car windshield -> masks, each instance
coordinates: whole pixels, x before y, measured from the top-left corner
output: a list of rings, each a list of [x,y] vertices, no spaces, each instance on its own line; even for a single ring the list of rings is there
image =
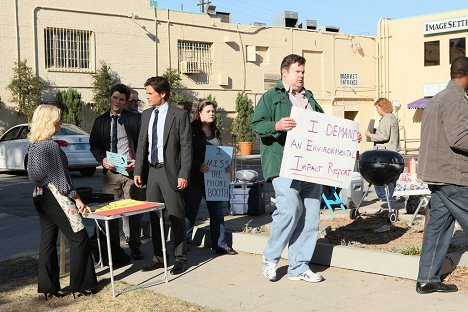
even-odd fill
[[[63,124],[60,129],[61,130],[54,135],[87,135],[87,133],[85,131],[78,127],[74,125],[70,124]]]

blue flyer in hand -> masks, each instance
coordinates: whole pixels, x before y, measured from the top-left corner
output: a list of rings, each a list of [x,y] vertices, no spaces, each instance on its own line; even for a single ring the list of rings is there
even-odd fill
[[[115,167],[115,171],[126,176],[128,176],[129,175],[125,168],[127,165],[127,156],[115,153],[108,151],[106,151],[106,153],[107,161]]]

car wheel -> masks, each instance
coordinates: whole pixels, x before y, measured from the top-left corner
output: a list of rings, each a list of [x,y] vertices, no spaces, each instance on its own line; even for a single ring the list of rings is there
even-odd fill
[[[89,168],[84,168],[79,170],[80,174],[83,176],[90,176],[94,175],[95,171],[96,173],[96,168],[94,167],[87,167]]]
[[[24,169],[27,175],[28,169],[27,171],[28,161],[28,154],[26,154],[24,161]]]

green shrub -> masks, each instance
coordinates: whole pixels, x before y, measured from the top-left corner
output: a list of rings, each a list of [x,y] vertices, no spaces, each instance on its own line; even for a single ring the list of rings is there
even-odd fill
[[[255,136],[252,129],[251,122],[252,115],[254,111],[252,100],[250,100],[244,92],[238,92],[236,99],[236,110],[237,114],[232,124],[232,131],[236,134],[238,142],[251,142],[254,140]]]
[[[81,94],[75,89],[70,88],[66,90],[62,90],[57,92],[57,100],[58,106],[62,111],[62,117],[64,122],[73,124],[81,127],[81,111],[83,103],[81,99]]]
[[[187,96],[184,91],[180,90],[184,87],[181,83],[182,78],[181,80],[180,74],[176,71],[178,70],[168,68],[165,72],[164,71],[163,77],[167,79],[170,85],[170,97],[167,101],[173,105],[177,105],[179,103],[187,100]]]
[[[421,246],[407,246],[400,250],[400,253],[404,255],[420,255],[421,253]]]
[[[111,70],[111,67],[104,62],[102,60],[100,66],[96,73],[92,75],[93,80],[92,84],[93,98],[93,103],[90,108],[97,114],[101,114],[105,112],[109,109],[109,94],[112,86],[120,82],[118,74]]]
[[[7,87],[10,91],[12,95],[12,101],[18,105],[18,112],[26,117],[29,122],[32,118],[34,111],[41,101],[41,96],[46,84],[39,78],[36,77],[31,68],[27,66],[27,61],[26,59],[22,61],[16,62],[13,68],[13,77],[8,86]]]

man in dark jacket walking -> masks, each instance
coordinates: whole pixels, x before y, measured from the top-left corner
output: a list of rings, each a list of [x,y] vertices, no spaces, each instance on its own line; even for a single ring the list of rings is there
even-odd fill
[[[467,234],[468,230],[468,99],[466,93],[468,89],[468,57],[462,56],[455,59],[451,65],[451,79],[445,89],[434,96],[425,109],[422,120],[420,153],[418,163],[418,177],[427,183],[431,191],[429,223],[425,229],[419,267],[419,272],[416,287],[416,291],[421,294],[436,292],[454,292],[458,290],[456,286],[442,283],[440,277],[440,272],[451,240],[456,219]]]
[[[103,192],[113,194],[115,199],[124,199],[131,198],[131,194],[134,193],[133,171],[135,164],[135,157],[137,148],[140,125],[140,116],[137,114],[124,109],[130,96],[130,89],[126,86],[122,84],[116,84],[111,89],[109,98],[110,106],[110,110],[100,115],[95,121],[90,136],[90,148],[92,153],[98,162],[102,164],[104,177],[103,184]],[[140,250],[141,243],[140,236],[140,215],[129,216],[130,232],[130,236],[128,242],[131,252],[132,258],[136,260],[142,259],[143,255]],[[125,155],[129,161],[125,169],[129,175],[124,175],[114,170],[115,168],[107,159],[106,152],[109,151]],[[120,246],[119,223],[119,219],[110,221],[110,237],[114,246]]]

